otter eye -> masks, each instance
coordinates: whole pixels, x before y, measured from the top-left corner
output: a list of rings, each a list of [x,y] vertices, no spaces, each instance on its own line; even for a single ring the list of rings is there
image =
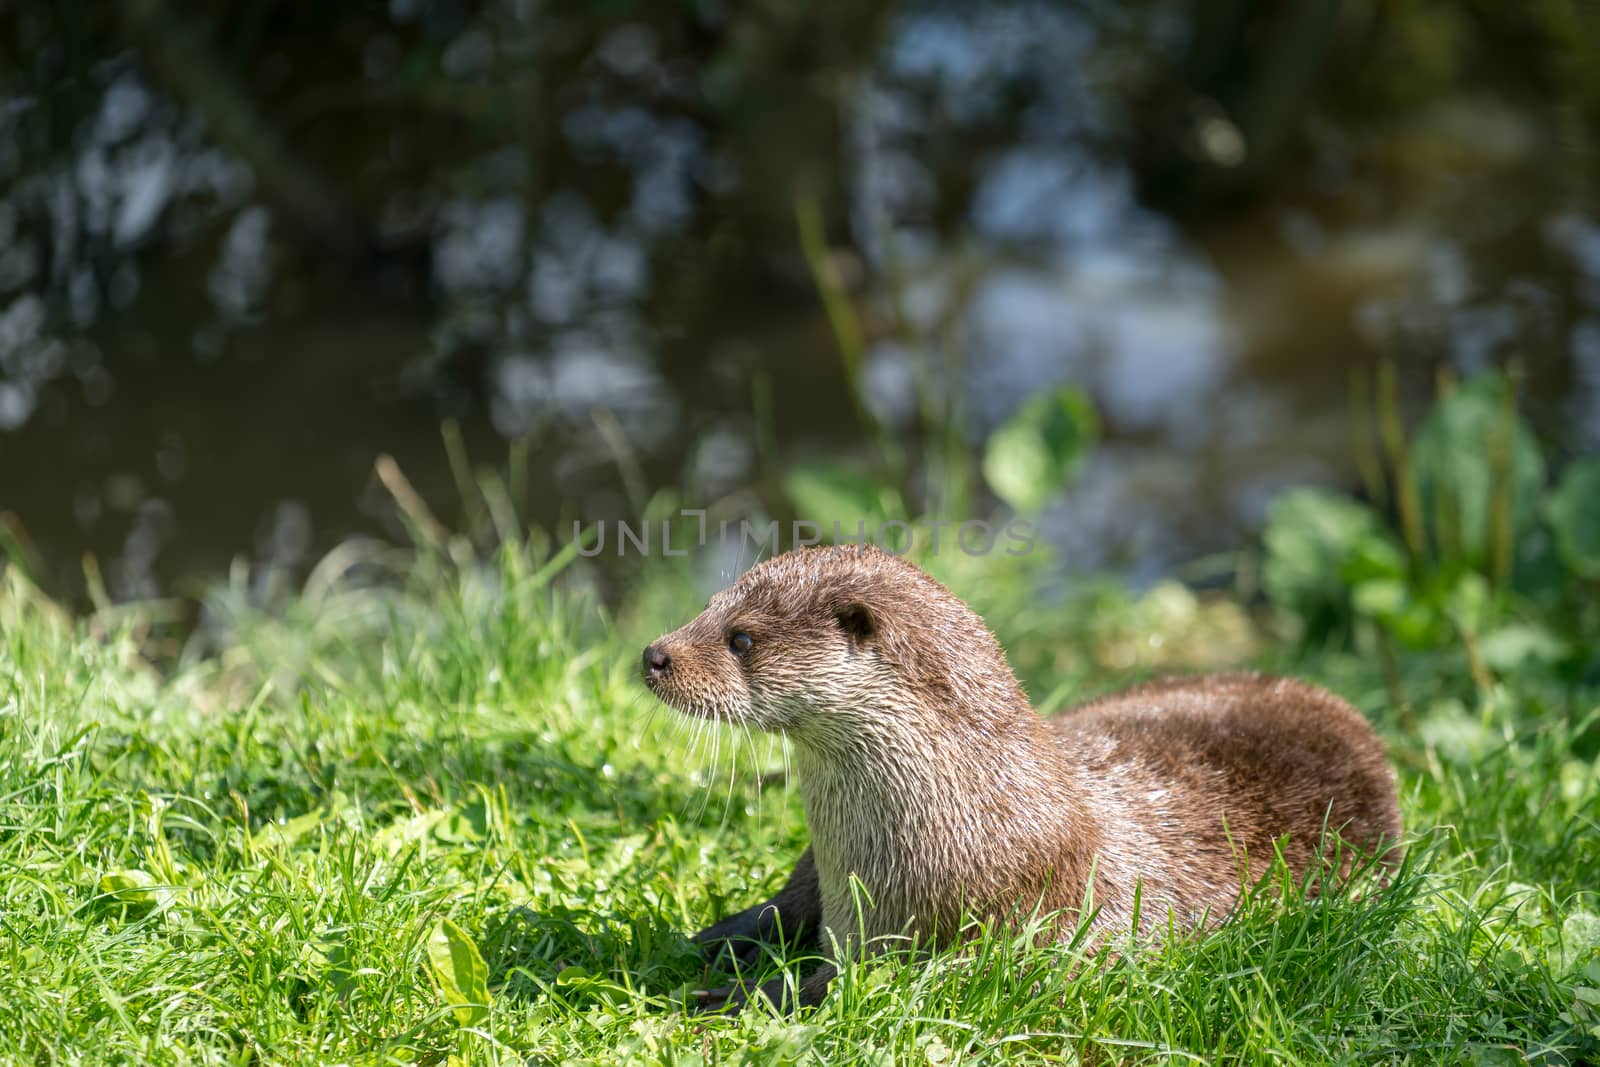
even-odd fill
[[[749,651],[753,644],[753,640],[747,632],[735,632],[728,638],[728,647],[735,656],[742,656]]]

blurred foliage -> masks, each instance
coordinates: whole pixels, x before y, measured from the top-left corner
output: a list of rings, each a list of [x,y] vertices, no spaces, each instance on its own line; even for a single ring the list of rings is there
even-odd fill
[[[1099,425],[1092,405],[1081,389],[1070,388],[1039,390],[1012,417],[989,433],[981,453],[981,470],[988,489],[1017,516],[1035,517],[1046,504],[1061,497],[1069,488],[1092,448]],[[841,463],[820,462],[801,465],[784,472],[782,486],[795,515],[820,525],[825,536],[834,532],[834,524],[847,534],[864,525],[869,530],[887,521],[906,521],[911,514],[904,503],[907,497],[900,487]],[[943,497],[970,495],[974,471],[969,466],[944,469]],[[958,425],[951,428],[936,428],[935,433],[970,433],[967,427]],[[931,453],[938,445],[936,438],[925,446]]]
[[[1573,463],[1563,474],[1557,486],[1545,499],[1546,518],[1556,539],[1559,556],[1574,573],[1588,579],[1600,579],[1600,462],[1590,459]]]
[[[820,139],[833,135],[834,90],[828,76],[848,71],[870,44],[885,5],[758,3],[730,8],[693,4],[652,9],[633,4],[565,4],[542,10],[502,0],[400,3],[372,8],[309,3],[206,5],[174,0],[124,0],[104,5],[23,3],[0,8],[0,95],[9,101],[0,125],[11,145],[0,181],[26,182],[70,156],[100,117],[105,90],[130,72],[162,92],[167,125],[186,137],[203,128],[205,138],[251,165],[259,197],[283,211],[302,247],[335,257],[343,269],[412,260],[448,196],[512,190],[532,206],[566,184],[584,189],[605,216],[620,210],[631,193],[626,171],[603,151],[572,152],[562,141],[585,104],[638,105],[660,123],[687,122],[712,131],[760,191],[779,179],[831,182],[828,156],[811,159]],[[783,211],[782,204],[735,194],[723,210],[740,214]],[[193,238],[177,211],[160,238]],[[789,133],[781,140],[766,135],[777,125]],[[788,229],[782,214],[768,228]]]
[[[1437,0],[1363,0],[1348,5],[1346,32],[1335,41],[1336,71],[1352,76],[1352,102],[1378,111],[1426,96],[1474,87],[1531,90],[1563,98],[1593,124],[1600,119],[1600,13],[1578,0],[1534,0],[1528,3],[1506,4],[1490,0],[1450,3]]]
[[[1081,389],[1043,390],[1026,401],[1011,418],[990,434],[983,453],[983,474],[991,490],[1019,513],[1037,512],[1052,496],[1063,491],[1081,467],[1099,430],[1093,406]]]
[[[932,75],[897,80],[893,89],[930,121],[906,139],[932,190],[900,218],[878,218],[855,165],[868,153],[851,121],[909,13],[946,11],[934,2],[679,4],[410,0],[375,6],[123,0],[107,5],[23,3],[0,10],[0,298],[52,319],[0,379],[30,385],[77,373],[88,385],[109,378],[71,339],[146,292],[203,305],[231,235],[266,233],[240,258],[263,260],[260,289],[241,298],[236,321],[254,324],[328,299],[427,310],[417,342],[341,347],[335,361],[356,377],[482,424],[508,361],[522,361],[527,393],[552,392],[559,340],[584,354],[625,352],[661,375],[643,388],[687,426],[714,406],[724,438],[745,430],[746,376],[764,357],[797,365],[822,347],[810,325],[820,296],[839,355],[802,371],[845,381],[849,402],[795,413],[818,440],[868,440],[845,461],[792,468],[763,444],[759,485],[717,486],[714,494],[809,518],[979,513],[991,494],[1017,513],[1036,513],[1075,478],[1094,432],[1087,408],[1039,397],[999,428],[971,417],[963,393],[970,346],[960,327],[974,269],[962,262],[983,167],[1007,148],[1064,144],[1129,166],[1146,201],[1205,222],[1237,209],[1288,173],[1316,219],[1329,199],[1322,172],[1358,173],[1349,202],[1405,196],[1405,183],[1360,167],[1386,152],[1445,175],[1477,127],[1435,123],[1428,137],[1384,138],[1438,106],[1494,94],[1525,102],[1580,190],[1598,105],[1595,13],[1572,0],[1454,4],[1416,0],[1289,0],[1273,4],[1149,0],[1113,5],[1058,0],[976,4],[941,29],[967,35],[985,15],[1025,28],[1062,12],[1093,41],[1085,82],[1104,114],[1067,115],[1034,65],[1006,65],[1026,49],[1012,38],[969,111]],[[1444,464],[1434,443],[1473,431],[1461,426],[1424,433],[1414,444],[1417,519],[1431,538],[1460,531],[1465,562],[1496,575],[1495,539],[1480,519],[1488,473]],[[161,150],[225,156],[228,180],[180,182],[138,227],[141,186],[88,187],[141,165],[160,173]],[[939,242],[941,311],[918,318],[895,250],[869,248],[900,222]],[[895,425],[868,407],[865,363],[879,342],[912,351],[916,410]],[[658,155],[684,154],[668,222],[628,221]],[[581,309],[547,313],[532,298],[533,252],[558,265],[557,291],[583,290]],[[136,133],[106,134],[113,96],[130,84],[149,94]],[[685,484],[674,449],[662,447],[636,484]],[[532,403],[489,433],[543,432],[556,419]],[[1520,502],[1510,509],[1513,530],[1545,529],[1572,553],[1578,544]],[[216,313],[193,314],[197,359],[217,358]],[[482,235],[505,238],[507,271],[491,278]],[[284,391],[333,393],[346,386],[308,372]],[[1551,498],[1551,515],[1582,511],[1582,488]],[[563,424],[562,459],[597,444]],[[169,256],[168,290],[134,267]],[[1459,522],[1433,513],[1440,492],[1470,513]],[[549,499],[575,497],[570,476],[538,485]],[[441,260],[466,262],[461,286],[441,284]],[[105,361],[134,360],[135,344],[119,336]],[[382,378],[408,361],[424,384]],[[1529,478],[1527,444],[1512,449],[1517,478]],[[592,264],[607,252],[624,264],[607,278]],[[559,241],[561,226],[587,226],[581,241]],[[1482,403],[1460,416],[1485,426]]]
[[[112,4],[13,3],[0,9],[0,130],[7,134],[0,183],[19,185],[69,157],[98,117],[106,87],[133,71],[162,91],[167,125],[183,138],[209,140],[252,165],[259,197],[282,208],[302,245],[350,265],[411,264],[449,194],[509,190],[533,205],[561,186],[583,188],[607,215],[627,202],[630,181],[603,150],[572,151],[562,142],[587,105],[638,106],[660,121],[689,123],[731,156],[737,186],[702,183],[725,221],[706,225],[711,252],[789,272],[760,248],[763,235],[792,248],[791,196],[802,187],[820,193],[830,230],[843,224],[847,200],[840,104],[900,13],[917,5],[886,2],[709,4],[568,3],[537,9],[505,0],[416,0],[379,7],[305,3],[206,5],[180,0],[122,0]],[[1107,58],[1102,88],[1121,103],[1126,124],[1108,129],[1101,147],[1137,161],[1147,193],[1176,206],[1205,206],[1254,186],[1304,146],[1308,117],[1324,111],[1386,116],[1455,94],[1498,89],[1542,94],[1579,119],[1575,134],[1600,121],[1597,15],[1575,0],[1454,4],[1423,0],[1300,0],[1272,5],[1146,0],[1112,9],[1063,1],[1060,6],[1091,19]],[[199,203],[176,206],[151,244],[193,237]],[[1008,86],[1020,109],[1033,92]],[[971,181],[956,165],[942,181]],[[1242,137],[1242,158],[1226,147]]]
[[[1600,556],[1600,459],[1574,459],[1552,486],[1533,433],[1515,409],[1511,384],[1503,376],[1484,375],[1441,394],[1410,444],[1394,438],[1389,479],[1391,509],[1319,489],[1294,489],[1274,503],[1264,535],[1263,586],[1275,605],[1301,620],[1307,641],[1349,640],[1362,626],[1412,652],[1459,647],[1480,684],[1490,685],[1495,674],[1554,669],[1568,676],[1592,676],[1600,666],[1594,635],[1600,632]]]

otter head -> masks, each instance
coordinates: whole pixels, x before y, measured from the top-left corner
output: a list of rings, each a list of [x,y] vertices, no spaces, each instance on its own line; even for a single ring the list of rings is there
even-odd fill
[[[891,716],[929,715],[986,728],[1029,708],[994,636],[965,604],[914,565],[869,545],[797,549],[755,566],[732,585],[713,596],[700,616],[645,648],[642,667],[645,684],[664,702],[687,714],[792,733],[803,743],[808,735],[835,734]]]

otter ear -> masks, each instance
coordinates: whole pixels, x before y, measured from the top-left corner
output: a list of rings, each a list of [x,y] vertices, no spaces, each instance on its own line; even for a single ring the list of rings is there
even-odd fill
[[[859,601],[848,601],[835,608],[834,613],[841,628],[856,645],[863,644],[875,634],[877,627],[876,620],[867,605]]]

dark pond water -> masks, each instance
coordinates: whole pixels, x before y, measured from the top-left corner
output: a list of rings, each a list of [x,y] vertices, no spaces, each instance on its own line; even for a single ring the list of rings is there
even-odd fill
[[[1044,528],[1071,563],[1155,575],[1249,537],[1276,492],[1301,482],[1354,486],[1350,387],[1384,359],[1397,364],[1408,411],[1424,403],[1441,368],[1460,375],[1515,362],[1538,430],[1562,451],[1600,447],[1600,231],[1588,174],[1588,126],[1558,90],[1463,69],[1414,87],[1375,89],[1338,4],[1325,42],[1307,32],[1330,4],[1284,4],[1276,21],[1232,27],[1231,48],[1248,57],[1264,32],[1290,58],[1205,81],[1207,16],[1182,4],[907,3],[765,21],[708,5],[662,15],[628,7],[536,14],[522,6],[395,3],[341,18],[303,13],[247,31],[229,17],[171,31],[217,44],[211,65],[174,56],[139,27],[83,31],[92,60],[72,69],[47,46],[64,30],[50,13],[15,16],[18,50],[35,34],[44,58],[0,105],[0,500],[48,586],[72,592],[91,552],[119,598],[182,590],[244,558],[297,572],[349,535],[400,532],[372,466],[387,452],[448,522],[461,510],[439,424],[455,419],[474,463],[504,464],[512,439],[529,442],[524,514],[547,528],[636,515],[638,487],[685,486],[685,502],[747,514],[779,509],[771,472],[785,463],[867,454],[850,382],[796,235],[795,202],[820,204],[832,256],[864,332],[863,401],[894,434],[918,439],[918,378],[947,394],[973,447],[1031,391],[1056,382],[1082,385],[1100,407],[1106,437],[1078,485],[1047,512]],[[259,126],[220,122],[232,73]],[[1286,118],[1259,105],[1288,98]]]

